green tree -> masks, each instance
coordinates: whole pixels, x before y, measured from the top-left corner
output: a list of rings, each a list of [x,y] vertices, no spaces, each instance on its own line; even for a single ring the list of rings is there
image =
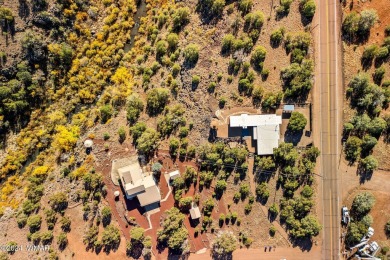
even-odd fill
[[[375,203],[375,198],[372,194],[368,192],[364,192],[357,195],[356,195],[353,201],[351,209],[351,213],[360,218],[361,218],[369,212],[374,205]]]
[[[373,9],[364,9],[360,14],[359,26],[359,30],[363,33],[367,33],[378,20],[378,16],[376,11]]]
[[[358,32],[359,28],[360,16],[354,11],[346,15],[342,25],[342,29],[343,33],[348,35],[348,36],[352,38]]]
[[[364,223],[360,222],[351,222],[348,227],[347,233],[346,236],[346,244],[350,246],[353,246],[360,242],[360,241],[366,233],[368,228]]]
[[[242,183],[240,186],[240,193],[242,198],[246,198],[249,195],[250,189],[249,185],[246,183]]]
[[[102,221],[104,226],[108,226],[106,225],[110,224],[112,215],[111,210],[109,207],[105,206],[101,211]]]
[[[130,127],[130,132],[132,135],[133,139],[133,143],[136,144],[138,140],[145,131],[147,128],[146,124],[143,122],[137,122],[134,126]]]
[[[276,29],[273,31],[272,32],[270,38],[271,43],[276,46],[280,45],[283,40],[284,36],[285,30],[283,27],[279,27],[281,28]]]
[[[138,139],[137,142],[137,148],[139,152],[144,154],[148,154],[156,149],[158,149],[157,148],[159,144],[159,140],[160,136],[155,130],[151,128],[147,128]]]
[[[301,11],[304,16],[309,19],[312,19],[313,15],[314,16],[316,9],[316,5],[314,0],[304,0],[302,3],[301,7]]]
[[[292,112],[287,128],[292,131],[302,131],[305,127],[307,123],[307,120],[303,114],[296,111]]]
[[[376,138],[371,136],[367,134],[364,137],[363,136],[361,148],[362,146],[362,151],[367,154],[374,148],[377,143],[377,139]]]
[[[226,190],[227,184],[225,180],[219,180],[216,182],[215,189],[216,193],[221,194]]]
[[[371,172],[377,169],[378,167],[378,162],[376,158],[375,160],[375,157],[371,155],[369,155],[360,161],[360,165],[362,169],[366,172]]]
[[[347,160],[352,161],[356,161],[358,158],[360,154],[361,150],[362,140],[359,138],[355,136],[350,136],[347,140],[345,146],[345,155]]]
[[[385,120],[384,119],[380,117],[377,117],[372,120],[371,121],[368,127],[368,131],[369,131],[371,135],[376,136],[380,136],[382,132],[386,129],[387,125]]]
[[[237,240],[235,236],[234,236],[232,232],[225,231],[223,232],[219,232],[213,242],[212,247],[212,253],[218,256],[226,256],[230,255],[236,250],[237,246]]]
[[[137,94],[134,93],[130,95],[127,101],[127,120],[128,120],[130,124],[134,124],[136,122],[140,115],[143,110],[144,106],[143,102]]]
[[[133,227],[130,231],[130,236],[132,243],[142,243],[145,237],[144,232],[145,234],[145,230],[141,227]]]
[[[164,215],[164,219],[161,225],[162,228],[157,231],[157,240],[160,244],[168,246],[171,249],[177,251],[181,251],[186,248],[183,248],[184,243],[187,239],[188,233],[183,224],[185,216],[176,208],[174,207],[169,210],[165,211]]]
[[[68,206],[68,200],[67,195],[63,192],[57,192],[50,197],[50,204],[53,210],[60,212],[64,211]]]
[[[192,197],[184,197],[179,200],[179,208],[184,212],[188,212],[191,207],[192,203]]]
[[[120,235],[119,229],[113,225],[111,224],[104,229],[102,236],[102,240],[101,240],[106,249],[107,250],[114,249],[118,248],[121,240]]]
[[[268,186],[266,182],[262,182],[262,183],[257,185],[256,188],[256,194],[262,201],[266,202],[269,196],[270,196],[270,192]]]
[[[155,115],[162,112],[169,100],[169,91],[168,89],[160,88],[155,88],[147,92],[147,109],[149,114],[151,115]]]
[[[83,243],[90,246],[93,246],[96,241],[97,241],[98,237],[98,235],[99,231],[97,226],[93,226],[89,228],[84,235],[83,239]]]
[[[308,215],[301,220],[301,227],[305,232],[305,236],[310,237],[317,236],[322,228],[317,219],[317,218],[311,215]]]

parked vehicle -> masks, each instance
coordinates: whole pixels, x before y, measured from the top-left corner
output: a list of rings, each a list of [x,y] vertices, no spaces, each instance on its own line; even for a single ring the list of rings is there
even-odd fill
[[[345,206],[343,206],[342,209],[342,222],[344,225],[348,225],[350,221],[350,217],[348,208]]]

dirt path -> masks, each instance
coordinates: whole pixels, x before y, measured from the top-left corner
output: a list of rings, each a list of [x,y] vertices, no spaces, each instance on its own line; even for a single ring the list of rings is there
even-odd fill
[[[267,251],[265,252],[264,248],[258,249],[237,249],[233,254],[233,260],[257,260],[261,259],[268,260],[279,260],[283,259],[294,260],[314,260],[321,259],[321,248],[317,246],[312,248],[309,252],[302,252],[293,247],[287,248],[272,248],[270,252],[267,246]],[[212,259],[209,250],[202,254],[191,254],[188,260],[199,260]]]

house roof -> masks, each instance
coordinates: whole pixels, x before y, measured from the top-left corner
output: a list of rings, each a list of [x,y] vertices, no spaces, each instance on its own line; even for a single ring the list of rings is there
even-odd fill
[[[282,119],[281,116],[278,116],[274,114],[259,115],[255,115],[241,114],[242,115],[234,116],[230,116],[230,127],[243,127],[243,128],[256,126],[263,125],[278,125],[282,123]]]
[[[146,176],[142,173],[142,170],[138,162],[136,162],[124,167],[118,169],[118,173],[122,182],[122,184],[128,196],[134,196],[136,195],[139,201],[141,206],[144,206],[160,201],[161,197],[159,189],[156,184],[154,179],[152,175]]]
[[[140,180],[142,180],[142,170],[139,164],[138,163],[134,163],[121,168],[120,168],[117,170],[119,175],[121,178],[123,177],[124,184],[132,183],[133,184],[137,183]]]
[[[192,219],[197,219],[201,217],[201,213],[200,212],[199,207],[194,207],[190,209],[191,220]]]
[[[175,170],[175,171],[169,173],[169,175],[170,179],[174,179],[178,177],[180,177],[180,173],[179,170]]]
[[[143,193],[137,195],[137,197],[141,206],[143,207],[150,204],[158,202],[161,200],[161,195],[158,187],[154,184],[154,185],[147,187]],[[147,177],[151,177],[153,176],[149,176]]]
[[[280,128],[279,126],[282,122],[282,117],[276,114],[256,115],[241,114],[237,116],[230,116],[230,127],[240,127],[244,128],[249,127],[253,127],[253,139],[257,141],[257,155],[266,155],[273,154],[273,149],[278,147],[279,143],[280,133]]]
[[[257,140],[257,154],[260,155],[266,155],[273,154],[273,149],[278,147],[279,143],[280,134],[280,130],[279,125],[266,125],[264,126],[259,126],[255,127],[253,131],[254,135],[254,139]]]

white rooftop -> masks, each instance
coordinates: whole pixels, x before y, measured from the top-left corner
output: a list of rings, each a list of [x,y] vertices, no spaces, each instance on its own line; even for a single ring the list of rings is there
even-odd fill
[[[194,207],[190,209],[190,210],[191,219],[199,219],[201,217],[201,213],[200,212],[199,207]]]
[[[181,176],[179,170],[175,170],[175,171],[169,173],[169,176],[170,180],[176,179],[177,178]]]
[[[243,127],[243,128],[256,126],[261,125],[277,125],[282,123],[282,119],[281,116],[278,116],[274,114],[259,115],[255,115],[241,114],[242,115],[234,116],[230,116],[230,126],[233,127]]]
[[[254,135],[254,139],[257,140],[257,154],[260,155],[266,155],[273,154],[273,149],[278,147],[279,146],[279,142],[280,132],[279,125],[267,125],[265,126],[260,126],[254,127],[253,131]]]
[[[278,147],[279,143],[280,133],[280,128],[279,126],[282,122],[282,117],[275,114],[256,115],[240,114],[242,115],[234,116],[230,116],[230,127],[243,127],[241,128],[253,127],[253,136],[254,140],[257,140],[257,155],[266,155],[273,154],[273,149]]]
[[[161,200],[160,192],[158,188],[152,175],[146,176],[144,175],[140,166],[138,162],[135,162],[128,165],[117,170],[128,199],[132,199],[133,197],[137,196],[141,206],[143,206],[157,202]]]

